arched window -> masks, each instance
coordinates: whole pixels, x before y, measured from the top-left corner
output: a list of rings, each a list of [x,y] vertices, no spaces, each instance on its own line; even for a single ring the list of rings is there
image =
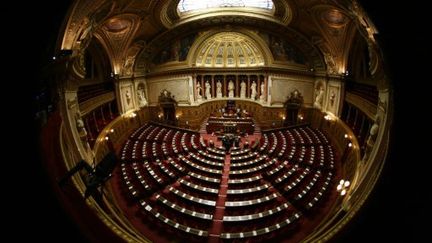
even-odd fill
[[[215,8],[232,7],[250,7],[271,10],[273,9],[273,4],[272,0],[214,0],[210,1],[200,0],[181,0],[178,5],[178,9],[181,13],[196,10]]]

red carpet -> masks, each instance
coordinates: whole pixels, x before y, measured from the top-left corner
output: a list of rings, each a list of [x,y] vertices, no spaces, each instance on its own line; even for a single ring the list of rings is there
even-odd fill
[[[213,216],[213,222],[212,226],[209,230],[209,242],[216,243],[214,242],[219,242],[219,237],[222,231],[223,227],[223,220],[225,208],[225,204],[227,193],[230,167],[231,155],[229,154],[225,156],[224,167],[219,191],[218,198],[216,202],[216,208],[215,213]]]

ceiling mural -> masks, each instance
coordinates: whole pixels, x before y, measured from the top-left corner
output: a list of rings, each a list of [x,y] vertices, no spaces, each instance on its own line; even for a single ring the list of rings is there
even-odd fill
[[[157,54],[153,60],[154,64],[163,64],[169,62],[180,62],[185,61],[188,55],[190,47],[191,47],[195,40],[197,35],[198,34],[194,33],[181,38],[175,39],[175,40],[169,43],[160,51],[158,55]]]
[[[266,33],[261,33],[260,35],[266,42],[268,46],[272,53],[273,57],[275,61],[290,62],[298,64],[306,65],[307,63],[306,59],[304,55],[298,48],[294,46],[287,40],[278,36]]]

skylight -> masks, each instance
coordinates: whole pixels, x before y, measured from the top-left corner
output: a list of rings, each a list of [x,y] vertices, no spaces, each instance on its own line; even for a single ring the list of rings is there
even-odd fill
[[[273,4],[272,0],[180,0],[179,5],[178,3],[178,8],[180,12],[186,12],[196,10],[215,8],[234,7],[249,7],[260,8],[270,10],[273,8]]]

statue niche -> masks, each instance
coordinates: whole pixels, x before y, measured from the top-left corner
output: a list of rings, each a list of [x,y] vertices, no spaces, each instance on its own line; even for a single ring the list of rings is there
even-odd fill
[[[315,91],[316,95],[314,103],[314,107],[320,110],[321,110],[323,106],[324,92],[324,88],[320,83],[318,86],[317,84],[317,89]]]
[[[142,83],[138,85],[137,93],[138,103],[138,104],[140,108],[146,106],[148,103],[146,98],[145,95],[144,85]]]
[[[172,96],[170,92],[165,89],[161,92],[161,93],[158,99],[159,101],[159,105],[161,108],[163,112],[162,122],[171,125],[177,125],[176,115],[176,109],[177,103],[173,96]]]

